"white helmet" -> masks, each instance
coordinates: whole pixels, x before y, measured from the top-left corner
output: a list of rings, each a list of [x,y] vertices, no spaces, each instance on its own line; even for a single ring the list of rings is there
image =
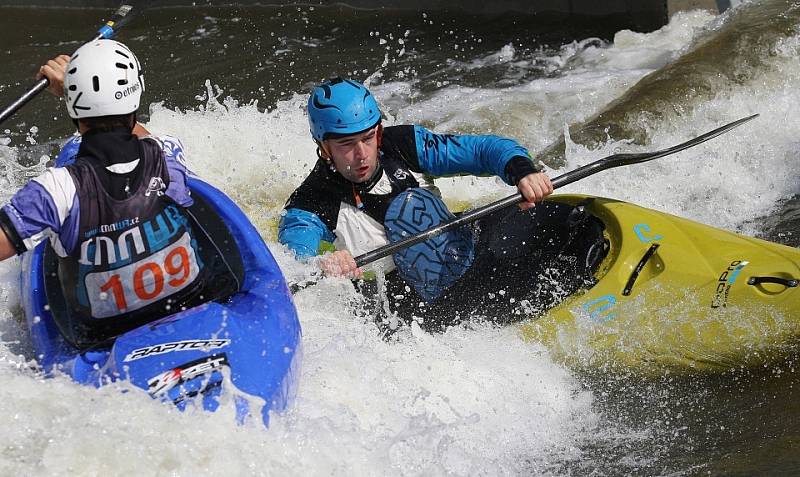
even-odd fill
[[[67,68],[64,83],[65,98],[69,116],[74,119],[133,113],[138,109],[144,85],[140,64],[135,55],[123,44],[113,40],[101,39],[84,44],[72,56]]]

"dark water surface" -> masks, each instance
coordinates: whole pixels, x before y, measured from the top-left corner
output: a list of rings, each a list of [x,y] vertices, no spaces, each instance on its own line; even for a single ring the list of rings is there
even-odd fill
[[[242,102],[256,100],[265,108],[295,92],[309,91],[312,85],[331,75],[362,77],[381,68],[384,80],[415,80],[418,90],[431,92],[456,80],[459,84],[509,86],[547,74],[549,65],[497,66],[466,70],[459,65],[510,43],[521,46],[516,55],[558,47],[574,38],[611,37],[615,31],[592,22],[563,24],[558,18],[526,17],[518,15],[480,16],[440,12],[368,11],[337,7],[201,7],[193,8],[164,8],[145,10],[118,36],[138,54],[146,75],[147,96],[151,102],[163,101],[168,107],[196,107],[198,94],[206,94],[201,81],[208,78]],[[92,33],[107,12],[102,10],[74,10],[3,8],[0,35],[0,62],[7,67],[0,69],[0,93],[6,98],[23,91],[40,64],[57,52],[70,54]],[[14,136],[24,135],[29,124],[38,124],[46,138],[60,138],[71,131],[62,114],[53,115],[56,99],[37,100],[3,125]],[[42,25],[39,29],[22,25]]]
[[[422,98],[451,83],[489,89],[523,84],[537,78],[558,76],[564,71],[546,59],[569,41],[597,37],[588,44],[601,46],[615,31],[598,24],[565,24],[557,20],[514,16],[478,16],[423,12],[359,11],[337,7],[263,7],[221,8],[200,7],[148,10],[118,37],[135,51],[144,65],[148,103],[162,102],[170,108],[191,109],[205,103],[205,78],[241,102],[258,101],[258,106],[268,109],[333,73],[362,77],[380,70],[377,82],[408,81]],[[596,397],[595,405],[607,425],[628,429],[639,438],[622,441],[588,435],[578,457],[550,466],[548,472],[559,475],[800,475],[800,391],[796,355],[756,371],[739,371],[724,375],[650,380],[623,376],[576,376]],[[94,30],[107,11],[5,8],[0,9],[0,104],[8,102],[24,89],[41,62],[57,53],[72,53]],[[0,127],[0,135],[9,138],[24,162],[35,162],[41,153],[53,153],[55,142],[73,132],[61,103],[45,93]],[[720,80],[718,71],[693,68],[688,57],[667,74],[669,81],[651,81],[649,90],[636,98],[692,104],[698,96],[711,97],[711,85]],[[797,247],[800,243],[800,199],[791,198],[762,223],[765,237]],[[776,16],[775,28],[784,31],[798,26],[798,11],[793,2],[767,2],[768,14]],[[514,58],[533,57],[533,61],[512,61],[467,68],[470,63],[497,52],[510,43],[515,46]],[[625,123],[638,103],[628,96],[597,120]],[[768,56],[773,35],[760,30],[747,37],[752,50]],[[732,74],[732,81],[744,81],[762,66],[758,57]],[[672,89],[682,66],[696,78]],[[719,69],[729,71],[730,51],[721,58]],[[653,123],[641,123],[635,134],[644,134]],[[36,126],[35,145],[30,142],[31,128]]]

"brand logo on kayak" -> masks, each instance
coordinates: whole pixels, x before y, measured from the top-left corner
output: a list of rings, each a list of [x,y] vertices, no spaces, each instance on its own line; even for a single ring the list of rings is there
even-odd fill
[[[726,307],[731,287],[732,287],[741,271],[749,262],[745,261],[736,260],[731,262],[727,269],[720,275],[716,283],[716,287],[713,299],[712,298],[711,308]]]
[[[204,351],[221,348],[230,345],[230,339],[206,339],[204,340],[189,340],[174,342],[170,342],[142,348],[134,350],[124,358],[124,362],[128,362],[151,356],[158,355],[175,351]]]
[[[635,233],[642,243],[649,243],[663,239],[663,236],[659,234],[653,234],[649,225],[645,223],[639,223],[634,226],[633,229]]]
[[[162,396],[175,387],[192,379],[201,376],[209,374],[222,368],[229,365],[226,354],[223,353],[189,362],[158,375],[148,380],[148,393],[153,397]],[[198,390],[194,391],[190,395],[195,395],[205,391],[218,383],[211,383],[209,378]],[[185,396],[181,396],[178,401],[182,400]]]
[[[604,295],[583,305],[583,308],[585,312],[589,313],[590,320],[599,323],[611,320],[617,313],[611,311],[614,307],[617,301],[613,295]]]
[[[127,97],[137,92],[140,88],[139,83],[136,83],[131,86],[115,93],[115,97],[118,101],[124,97]]]

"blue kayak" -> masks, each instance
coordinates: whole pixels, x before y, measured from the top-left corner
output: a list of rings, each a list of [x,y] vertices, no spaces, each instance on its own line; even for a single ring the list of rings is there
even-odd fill
[[[49,243],[44,243],[24,256],[22,270],[22,300],[36,358],[47,374],[62,373],[82,384],[100,386],[125,378],[154,398],[173,402],[182,411],[190,402],[201,403],[204,409],[212,411],[218,408],[220,395],[225,392],[233,396],[239,423],[259,413],[264,424],[268,426],[270,411],[278,412],[285,409],[293,399],[301,357],[301,329],[289,289],[279,268],[260,235],[241,210],[223,193],[202,180],[190,177],[189,184],[196,204],[189,209],[196,225],[209,238],[209,259],[223,263],[228,274],[220,279],[220,288],[233,287],[234,293],[157,320],[120,335],[111,343],[87,350],[79,350],[61,335],[54,315],[66,312],[57,272],[57,258]]]

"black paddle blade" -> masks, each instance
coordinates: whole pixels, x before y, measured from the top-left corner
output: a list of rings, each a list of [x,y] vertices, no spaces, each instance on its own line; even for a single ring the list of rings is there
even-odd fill
[[[693,147],[725,133],[730,130],[759,116],[759,114],[753,114],[753,115],[734,121],[683,143],[666,149],[650,153],[641,153],[617,154],[606,158],[624,162],[618,165],[624,165],[645,162],[668,155]]]
[[[553,188],[558,188],[607,169],[628,165],[643,163],[675,153],[693,147],[725,133],[734,128],[759,116],[759,113],[734,121],[683,143],[659,151],[640,153],[621,153],[612,155],[576,169],[557,177],[552,180]]]
[[[127,4],[122,4],[112,16],[110,20],[102,27],[98,31],[97,35],[92,39],[96,40],[102,38],[111,38],[120,29],[129,23],[134,18],[135,14],[140,9],[135,9],[133,5]]]

